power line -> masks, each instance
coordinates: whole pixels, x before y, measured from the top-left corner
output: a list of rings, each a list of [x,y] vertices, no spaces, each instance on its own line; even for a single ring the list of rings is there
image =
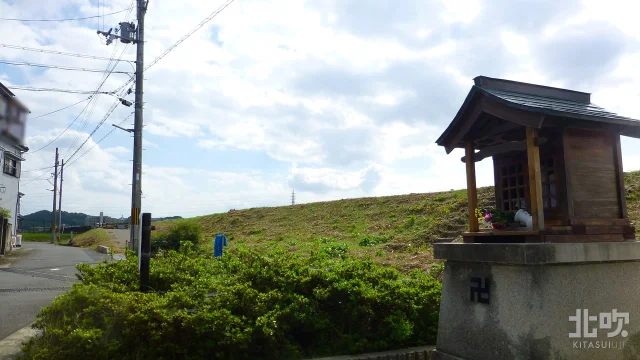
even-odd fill
[[[39,179],[49,171],[45,170],[42,174],[38,175],[37,177],[32,179],[21,186],[25,186]],[[44,180],[43,178],[42,180]]]
[[[83,94],[100,94],[113,95],[114,92],[95,91],[79,90],[69,89],[47,88],[30,87],[24,86],[8,86],[6,87],[12,90],[19,90],[39,92],[60,92],[64,93]]]
[[[167,49],[162,54],[152,61],[145,67],[145,71],[154,65],[193,34],[216,16],[232,3],[235,0],[229,0],[217,9],[207,17],[194,28],[185,35],[175,43]]]
[[[126,44],[118,59],[110,70],[109,69],[113,61],[109,61],[105,70],[102,81],[99,86],[97,90],[101,89],[119,61],[123,56],[128,46]],[[88,123],[89,118],[93,113],[96,103],[94,102],[89,112],[85,117],[85,120],[82,125],[80,131],[84,130],[84,129]],[[78,133],[73,142],[69,147],[67,152],[64,157],[70,160],[67,156],[72,150],[77,143],[80,137]],[[129,12],[125,16],[122,22],[127,22],[133,8],[136,0],[131,0]],[[116,43],[112,51],[111,58],[113,58],[117,51],[119,43]],[[97,126],[92,133],[93,133],[102,125],[100,124]],[[82,145],[75,151],[79,151]],[[85,140],[85,144],[88,139]],[[92,136],[90,134],[89,138]]]
[[[115,108],[117,105],[118,100],[117,98],[112,107],[108,112],[105,118],[96,127],[85,141],[73,154],[77,153],[88,140],[102,124]],[[109,72],[109,67],[112,62],[109,62],[101,83],[98,87],[98,90],[102,88],[106,81],[117,64],[117,60]],[[89,118],[93,113],[96,103],[94,102],[92,107],[86,117],[81,127],[80,131],[84,130],[84,129],[88,123]],[[80,137],[79,133],[69,147],[65,157],[69,160],[72,158],[67,156],[71,151],[71,150],[77,143]],[[120,58],[124,55],[128,45],[125,46],[121,53]],[[117,47],[116,45],[112,52],[112,56],[116,53]],[[128,13],[126,17],[128,17]]]
[[[63,66],[43,64],[36,63],[22,62],[13,61],[5,60],[0,59],[0,64],[4,64],[18,66],[27,66],[53,69],[69,71],[95,72],[101,73],[105,70],[95,69]],[[120,71],[115,71],[112,73],[123,74],[132,74],[132,72]]]
[[[96,146],[100,143],[107,137],[112,134],[115,130],[115,128],[111,130],[86,151],[77,158],[69,163],[66,164],[67,168],[75,162],[82,158]],[[126,118],[121,121],[118,125],[121,125],[133,115],[135,113],[130,113]]]
[[[34,117],[30,117],[29,119],[30,121],[35,119],[39,118],[55,113],[66,109],[74,106],[83,102],[91,99],[91,96],[80,101],[75,103],[59,109],[51,112]]]
[[[0,18],[0,20],[9,21],[33,22],[54,22],[71,21],[75,21],[91,19],[101,17],[108,16],[124,12],[131,9],[127,8],[116,12],[105,14],[94,16],[85,17],[77,18],[53,19],[30,19],[8,18]]]
[[[127,47],[124,48],[118,59],[113,58],[116,52],[117,46],[115,46],[110,57],[109,58],[78,54],[68,53],[41,49],[37,49],[4,44],[0,44],[0,47],[4,47],[38,52],[51,53],[61,55],[95,59],[100,60],[107,60],[109,61],[104,72],[103,79],[94,93],[89,97],[89,101],[87,104],[66,129],[51,142],[43,147],[33,152],[38,151],[51,144],[66,132],[86,110],[89,106],[93,104],[89,110],[89,114],[85,117],[85,121],[80,131],[82,131],[88,122],[90,115],[95,107],[96,102],[94,101],[98,96],[93,95],[104,93],[99,91],[120,61],[126,61],[132,64],[132,61],[126,60],[121,60]],[[117,104],[117,99],[115,104],[102,121],[94,130],[92,134],[97,130],[111,113]],[[129,12],[125,15],[124,22],[126,22],[133,8],[134,0],[130,2]],[[48,171],[46,171],[23,185],[26,185],[41,178]],[[69,148],[69,153],[79,138],[79,134],[77,134],[73,144]],[[82,148],[82,144],[74,153],[74,155]],[[111,63],[115,64],[110,69]]]
[[[128,46],[126,44],[117,61],[114,57],[117,51],[119,42],[115,44],[113,49],[103,76],[102,81],[96,90],[100,90],[107,80],[111,73],[122,58]],[[79,131],[85,130],[84,129],[88,123],[90,116],[92,115],[96,105],[94,101],[89,111],[85,116],[85,119]],[[80,137],[78,133],[69,147],[64,157],[68,159],[67,155],[71,152],[73,148],[77,143]],[[134,6],[135,0],[131,0],[129,10],[125,16],[122,22],[127,22],[132,10]],[[112,59],[116,61],[110,72],[109,70],[112,63]]]
[[[90,55],[81,54],[65,52],[43,49],[32,48],[26,47],[7,44],[0,44],[0,47],[28,51],[36,52],[53,54],[67,56],[92,59],[97,60],[105,60],[112,61],[116,59],[112,58],[102,57]],[[117,59],[118,61],[123,61],[131,63],[135,63],[135,61],[127,60]]]
[[[153,66],[159,61],[172,51],[183,42],[216,16],[231,4],[235,0],[229,0],[217,9],[207,17],[195,27],[175,43],[168,48],[160,55],[153,60],[146,66],[145,65],[144,71],[148,70],[149,68]],[[135,80],[133,75],[128,81],[115,90],[116,93],[121,90],[129,84]]]
[[[32,154],[42,150],[50,145],[63,135],[77,120],[85,111],[91,102],[89,102],[67,127],[58,135],[51,141],[45,145],[34,151],[33,151],[29,153]],[[85,102],[87,99],[91,99],[94,97],[92,96],[88,97],[90,98],[85,99]]]
[[[48,169],[53,168],[53,166],[49,166],[47,167],[36,169],[22,170],[20,171],[21,175],[23,173],[36,171]]]
[[[70,157],[68,157],[68,161],[72,159],[75,155],[86,143],[91,137],[102,125],[116,108],[119,102],[120,101],[116,99],[116,100],[108,110],[104,117],[102,119],[81,145],[76,149]]]

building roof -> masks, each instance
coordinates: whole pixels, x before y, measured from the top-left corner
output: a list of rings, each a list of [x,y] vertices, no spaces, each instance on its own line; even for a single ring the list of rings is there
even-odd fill
[[[5,86],[0,82],[0,95],[7,97],[14,97],[15,95]]]
[[[545,115],[544,122],[548,124],[551,118],[559,118],[589,121],[614,125],[621,134],[636,137],[640,137],[640,121],[626,117],[618,115],[603,108],[591,103],[589,93],[571,90],[479,76],[474,79],[474,84],[461,107],[451,123],[435,143],[445,146],[454,135],[460,131],[459,126],[470,116],[480,117],[479,114],[470,114],[469,110],[474,102],[481,98],[485,98],[492,101],[500,106],[529,113]],[[455,148],[462,144],[453,144]],[[537,127],[543,126],[541,122]]]
[[[640,121],[618,115],[594,104],[552,98],[506,91],[479,88],[482,90],[505,101],[509,105],[520,109],[539,112],[566,117],[587,118],[594,118],[588,120],[593,120],[605,122],[610,121],[634,122],[633,125],[640,126]]]
[[[19,107],[23,110],[30,113],[32,112],[20,101],[18,99],[7,87],[0,82],[0,96],[2,96],[8,99]]]

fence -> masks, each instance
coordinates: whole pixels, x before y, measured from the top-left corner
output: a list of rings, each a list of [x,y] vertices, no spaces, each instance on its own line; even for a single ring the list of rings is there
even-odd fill
[[[18,230],[19,233],[51,233],[51,222],[41,221],[26,221],[24,220],[20,222],[20,226]],[[73,231],[74,234],[79,234],[87,231],[93,228],[92,226],[86,226],[82,225],[78,226],[69,226],[63,225],[62,233],[69,233]]]

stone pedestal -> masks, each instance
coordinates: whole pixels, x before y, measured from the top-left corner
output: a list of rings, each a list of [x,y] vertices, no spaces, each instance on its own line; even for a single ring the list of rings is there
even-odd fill
[[[640,359],[640,242],[598,243],[483,244],[435,244],[434,253],[436,258],[446,259],[437,343],[434,360],[477,360],[522,359],[542,360],[599,359],[623,360]]]

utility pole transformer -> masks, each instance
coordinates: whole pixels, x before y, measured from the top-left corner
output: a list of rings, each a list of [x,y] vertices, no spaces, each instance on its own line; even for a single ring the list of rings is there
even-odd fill
[[[62,200],[62,193],[63,175],[64,165],[64,161],[63,159],[61,163],[60,176],[60,182],[58,210],[59,214],[58,223],[58,240],[60,240],[62,228],[62,206],[61,208]]]
[[[56,148],[55,158],[54,171],[54,180],[53,199],[52,220],[51,225],[52,237],[51,241],[52,245],[55,241],[56,237],[56,206],[57,184],[58,162],[58,148]]]
[[[137,0],[137,34],[136,43],[137,47],[136,66],[134,129],[134,148],[133,161],[132,184],[132,200],[130,224],[130,249],[135,251],[140,245],[139,231],[140,223],[141,199],[142,155],[143,108],[143,82],[144,60],[144,19],[148,2],[143,0]]]

